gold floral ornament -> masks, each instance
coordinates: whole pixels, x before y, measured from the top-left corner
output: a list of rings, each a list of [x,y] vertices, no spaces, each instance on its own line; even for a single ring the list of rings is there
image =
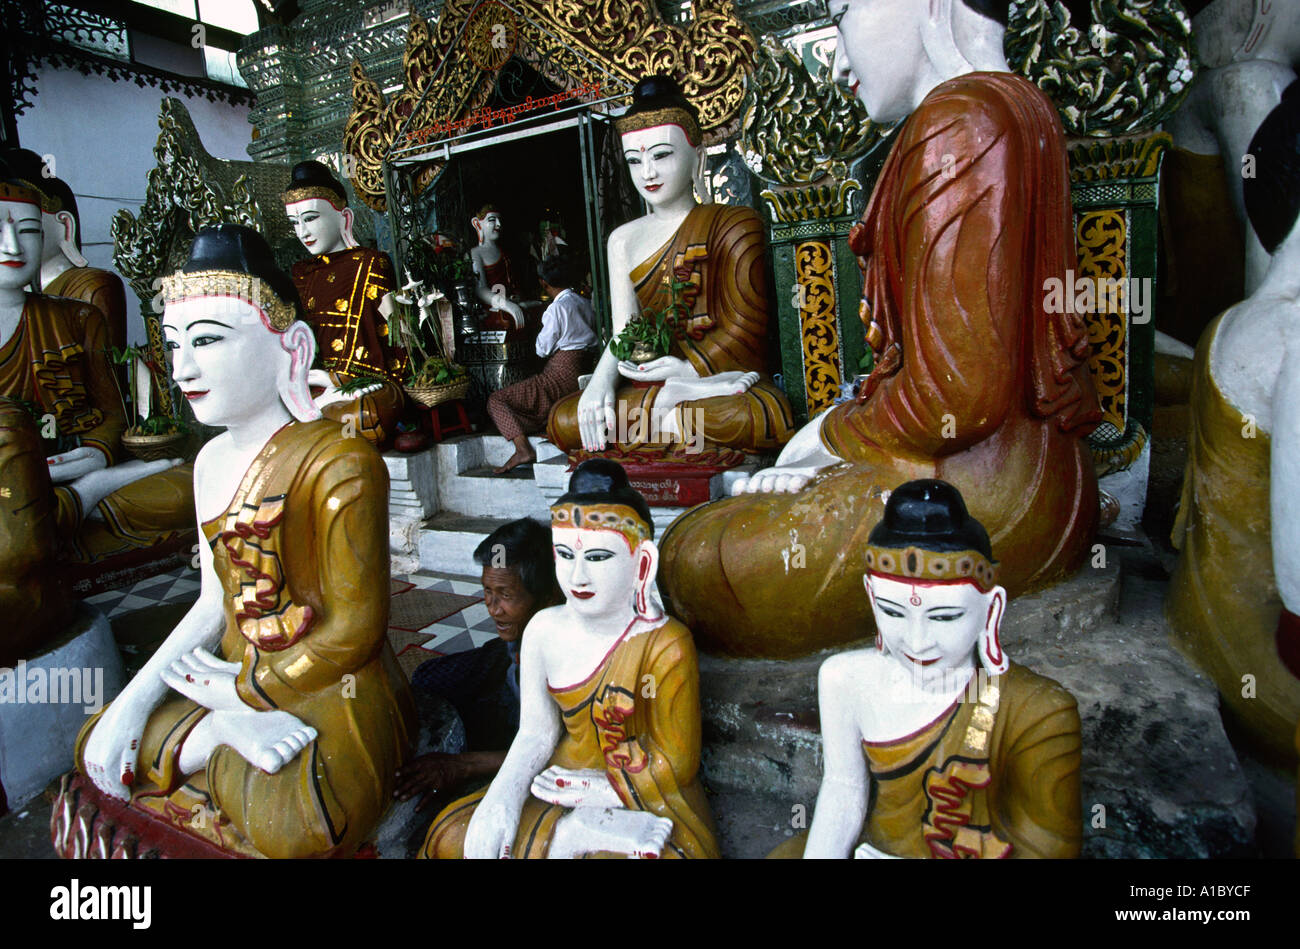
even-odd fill
[[[665,23],[652,0],[510,0],[515,24],[513,54],[538,70],[551,83],[564,90],[599,87],[606,97],[652,73],[670,74],[699,111],[701,132],[706,144],[721,142],[736,131],[757,43],[730,0],[693,0],[694,18],[682,25]],[[411,17],[403,63],[405,82],[403,90],[388,101],[358,60],[351,67],[353,107],[344,130],[343,149],[357,160],[352,182],[359,197],[377,212],[387,210],[382,168],[385,157],[424,130],[449,127],[489,102],[497,74],[475,62],[485,51],[470,29],[482,10],[488,11],[481,24],[493,29],[496,0],[446,0],[435,27],[417,15]],[[434,180],[444,163],[432,162],[418,174],[414,187],[421,190]]]
[[[330,188],[319,186],[305,186],[286,190],[281,196],[283,202],[286,206],[303,201],[316,199],[326,201],[337,210],[341,210],[347,206],[346,196],[342,198]]]
[[[1068,10],[1058,0],[1017,0],[1012,4],[1005,45],[1008,62],[1013,69],[1036,83],[1057,105],[1067,134],[1079,136],[1116,136],[1155,126],[1173,114],[1185,99],[1194,75],[1190,19],[1178,0],[1091,0],[1091,26],[1084,31],[1071,22]]]
[[[278,332],[284,332],[298,317],[296,308],[279,297],[264,280],[249,274],[229,271],[212,270],[188,273],[178,272],[162,279],[162,295],[166,305],[187,300],[214,297],[235,298],[247,303],[263,313],[271,327]]]
[[[847,179],[849,166],[882,140],[892,127],[872,122],[860,100],[837,82],[814,80],[797,54],[774,39],[766,38],[757,52],[754,71],[744,111],[740,152],[750,170],[762,179],[783,185],[810,184],[828,175],[840,181]]]
[[[864,559],[867,572],[893,579],[948,582],[971,581],[984,593],[988,593],[996,583],[996,564],[977,550],[935,551],[917,547],[897,548],[867,545]]]
[[[551,507],[551,527],[614,531],[621,534],[633,552],[642,541],[650,538],[650,528],[634,509],[626,505],[605,503],[601,504],[587,504],[570,503]]]

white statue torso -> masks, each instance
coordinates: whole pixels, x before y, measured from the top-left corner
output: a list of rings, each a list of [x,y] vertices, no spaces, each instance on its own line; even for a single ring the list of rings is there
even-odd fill
[[[918,687],[908,672],[898,660],[873,648],[842,653],[827,660],[826,665],[834,664],[832,676],[844,686],[853,708],[857,734],[840,736],[842,741],[892,742],[907,737],[933,722],[949,708],[958,697],[964,694],[968,677],[952,681],[953,688],[932,692]]]

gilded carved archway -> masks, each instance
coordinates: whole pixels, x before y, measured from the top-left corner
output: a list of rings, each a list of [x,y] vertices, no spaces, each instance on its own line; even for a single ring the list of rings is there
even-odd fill
[[[638,78],[659,72],[674,76],[699,110],[707,141],[720,141],[738,128],[745,90],[745,78],[754,58],[757,43],[728,0],[694,0],[692,21],[680,26],[664,22],[650,0],[448,0],[436,26],[413,14],[403,61],[404,89],[388,101],[358,60],[352,63],[353,107],[344,131],[344,151],[356,161],[352,182],[358,196],[374,210],[386,211],[382,162],[396,149],[428,138],[428,129],[449,129],[486,104],[493,90],[495,68],[516,54],[553,84],[589,102],[627,91]],[[417,185],[427,184],[438,172],[432,166]]]

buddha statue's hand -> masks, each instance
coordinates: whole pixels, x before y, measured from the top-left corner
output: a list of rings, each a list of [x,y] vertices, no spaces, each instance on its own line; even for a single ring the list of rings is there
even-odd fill
[[[673,821],[646,811],[589,807],[581,807],[571,811],[559,820],[547,855],[549,859],[568,859],[601,852],[618,853],[636,859],[655,859],[659,857],[673,830]]]
[[[526,322],[525,314],[520,306],[507,298],[498,295],[494,295],[493,300],[493,308],[508,313],[511,317],[514,323],[516,329],[520,330],[524,329]]]
[[[140,742],[152,708],[152,704],[144,700],[141,691],[128,685],[118,698],[110,704],[94,727],[87,741],[83,754],[83,762],[87,776],[100,791],[114,798],[125,801],[130,799],[131,787],[134,783]]]
[[[599,385],[598,378],[594,378],[582,392],[578,404],[578,416],[579,430],[583,448],[588,451],[602,451],[606,446],[609,435],[616,427],[616,419],[612,386]]]
[[[519,812],[490,799],[490,792],[475,810],[466,832],[463,851],[465,859],[508,859],[511,855],[511,849],[518,829]]]
[[[535,777],[530,792],[539,799],[548,803],[568,808],[587,807],[610,808],[621,808],[625,806],[602,769],[569,769],[553,765]]]
[[[854,850],[854,859],[903,859],[894,855],[883,852],[868,843],[863,843]]]
[[[224,662],[200,647],[191,652],[185,654],[160,674],[161,680],[171,688],[200,705],[214,711],[240,711],[250,709],[237,694],[236,679],[241,664]]]
[[[639,364],[624,360],[618,363],[619,373],[626,378],[641,382],[660,382],[672,379],[699,379],[698,373],[688,361],[674,356],[663,356],[645,363]]]
[[[50,476],[53,483],[58,484],[67,483],[90,473],[108,467],[107,459],[101,451],[89,446],[84,446],[51,456],[47,460]]]

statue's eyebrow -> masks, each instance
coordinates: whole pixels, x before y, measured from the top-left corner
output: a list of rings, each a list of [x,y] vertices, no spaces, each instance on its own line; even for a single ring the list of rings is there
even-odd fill
[[[193,321],[187,325],[186,330],[191,330],[195,326],[204,323],[209,323],[227,329],[232,328],[227,324],[225,324],[217,320],[205,318],[201,318]]]

